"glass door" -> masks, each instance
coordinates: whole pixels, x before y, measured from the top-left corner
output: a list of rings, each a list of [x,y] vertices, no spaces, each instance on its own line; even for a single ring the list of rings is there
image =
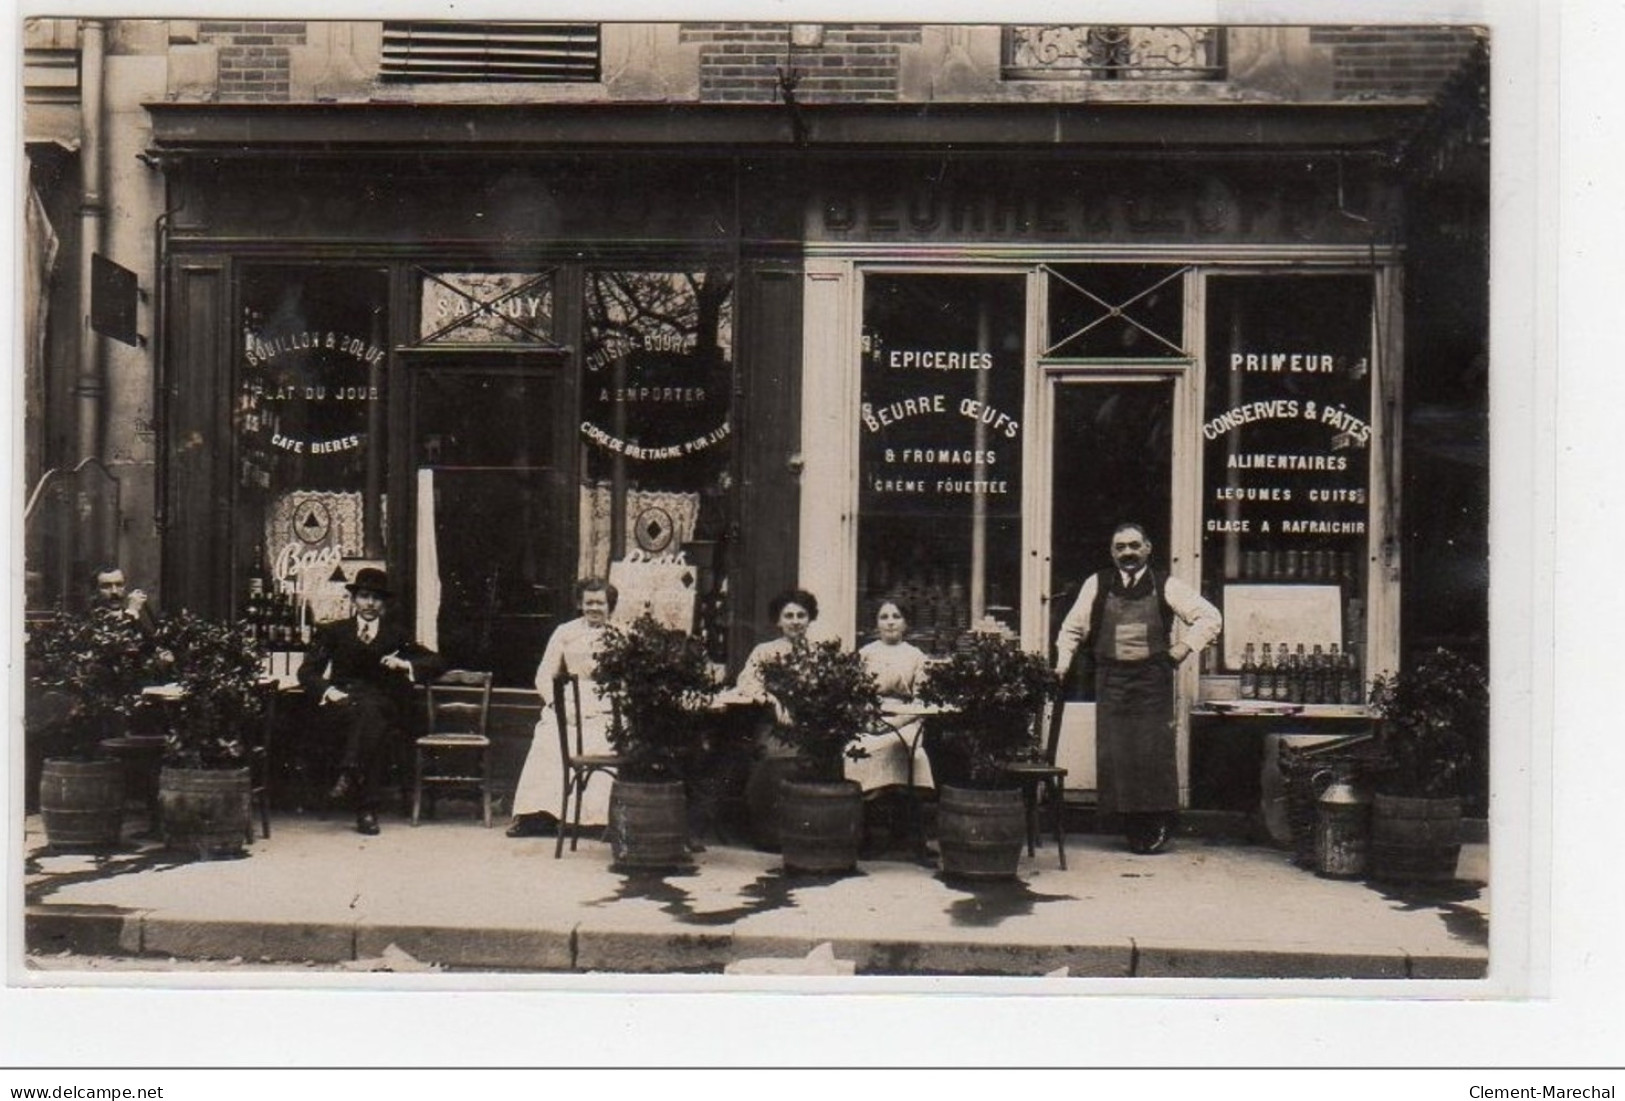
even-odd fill
[[[549,633],[569,608],[576,553],[576,498],[559,460],[564,388],[562,372],[538,366],[461,366],[420,365],[412,371],[411,434],[413,482],[411,496],[416,611],[420,637],[441,651],[452,665],[496,672],[498,685],[528,686]]]
[[[1109,564],[1109,541],[1116,524],[1131,521],[1143,524],[1153,545],[1152,566],[1160,571],[1169,569],[1174,465],[1175,379],[1166,375],[1088,374],[1053,376],[1050,383],[1048,533],[1048,641],[1052,646],[1058,630],[1088,576]],[[1066,708],[1057,763],[1069,769],[1067,785],[1075,789],[1095,788],[1093,672],[1085,655],[1079,654],[1065,685]]]

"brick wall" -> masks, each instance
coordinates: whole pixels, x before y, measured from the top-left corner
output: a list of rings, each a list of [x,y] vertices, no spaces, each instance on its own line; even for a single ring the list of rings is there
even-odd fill
[[[680,41],[699,46],[700,99],[711,102],[770,102],[777,98],[778,69],[790,66],[800,73],[795,95],[802,102],[888,101],[897,99],[899,46],[920,43],[920,28],[914,25],[824,24],[822,47],[797,49],[788,57],[788,27],[784,24],[742,23],[684,24]]]
[[[219,63],[219,99],[224,102],[286,101],[289,97],[289,47],[306,43],[306,25],[302,22],[199,21],[198,42],[217,46]]]
[[[1477,39],[1472,28],[1408,27],[1365,27],[1311,28],[1311,43],[1331,48],[1334,60],[1334,95],[1340,98],[1360,98],[1371,96],[1431,97],[1457,67]]]

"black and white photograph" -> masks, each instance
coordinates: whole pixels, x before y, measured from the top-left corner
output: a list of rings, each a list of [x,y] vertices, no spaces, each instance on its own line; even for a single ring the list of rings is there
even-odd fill
[[[1491,683],[1529,674],[1491,643],[1492,143],[1504,32],[1489,18],[1314,19],[1110,22],[897,21],[792,22],[795,12],[555,23],[451,8],[400,20],[218,10],[166,17],[25,14],[18,36],[15,659],[9,984],[22,987],[469,990],[1200,993],[1475,1000],[1533,993],[1528,869],[1544,861],[1525,768],[1536,736],[1492,718]]]

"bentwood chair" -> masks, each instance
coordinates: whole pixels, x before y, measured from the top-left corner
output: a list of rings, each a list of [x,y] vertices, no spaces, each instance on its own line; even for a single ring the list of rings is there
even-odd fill
[[[451,669],[425,687],[428,723],[424,734],[416,739],[416,750],[411,825],[418,825],[426,785],[456,786],[480,790],[483,823],[488,829],[492,823],[489,720],[493,673]]]
[[[1041,788],[1044,801],[1051,810],[1053,829],[1058,851],[1060,869],[1066,870],[1064,785],[1067,769],[1056,764],[1065,701],[1059,698],[1047,702],[1047,710],[1041,707],[1037,721],[1042,724],[1047,713],[1047,724],[1042,759],[1034,762],[1013,762],[1004,766],[1003,773],[1021,786],[1026,814],[1028,856],[1035,855],[1039,829],[1038,803]]]
[[[555,849],[555,860],[562,856],[566,830],[569,831],[571,852],[576,851],[580,830],[581,805],[585,790],[594,776],[602,773],[613,778],[626,761],[624,757],[613,754],[588,754],[584,752],[581,718],[581,691],[579,678],[571,673],[555,677],[553,688],[553,701],[563,768],[562,796]],[[568,816],[572,796],[574,800],[574,816]]]

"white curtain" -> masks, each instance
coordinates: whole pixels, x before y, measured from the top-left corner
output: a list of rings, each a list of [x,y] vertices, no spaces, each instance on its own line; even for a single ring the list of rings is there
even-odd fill
[[[434,470],[422,467],[418,472],[416,522],[416,542],[417,552],[415,598],[416,610],[416,639],[431,650],[438,650],[438,618],[441,601],[441,584],[435,528],[435,503]]]

